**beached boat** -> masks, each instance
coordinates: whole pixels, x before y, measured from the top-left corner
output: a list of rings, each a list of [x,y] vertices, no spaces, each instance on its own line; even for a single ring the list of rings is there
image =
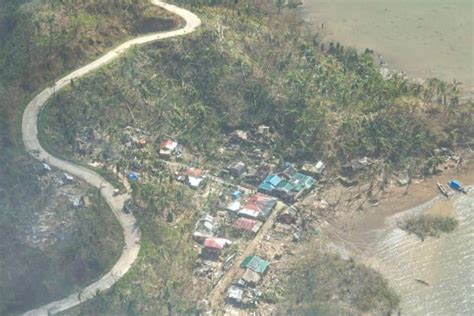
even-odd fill
[[[419,279],[416,279],[415,277],[415,281],[426,286],[430,286],[431,285],[427,282],[423,280]]]
[[[462,185],[459,181],[455,180],[451,180],[448,184],[450,188],[451,187],[454,190],[461,192],[465,194],[467,194],[467,191]]]
[[[445,187],[440,183],[438,181],[437,186],[438,188],[442,194],[448,198],[449,198],[449,193]]]

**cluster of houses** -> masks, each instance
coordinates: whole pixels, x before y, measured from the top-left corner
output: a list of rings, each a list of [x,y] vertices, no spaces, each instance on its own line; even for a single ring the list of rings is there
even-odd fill
[[[271,263],[254,254],[245,258],[240,265],[244,272],[241,277],[234,280],[228,288],[226,298],[226,303],[230,304],[237,307],[244,308],[257,305],[258,302],[262,294],[257,288],[257,286],[269,269]]]
[[[288,204],[292,204],[315,186],[316,182],[310,171],[317,175],[325,169],[322,163],[315,166],[307,166],[309,170],[305,173],[299,172],[292,164],[286,164],[279,171],[271,173],[271,169],[261,166],[254,170],[250,168],[242,161],[234,161],[225,166],[221,174],[225,178],[238,179],[249,185],[250,190],[240,187],[227,196],[228,202],[225,207],[225,211],[221,210],[217,214],[225,214],[225,225],[240,233],[235,235],[226,233],[227,229],[221,229],[221,217],[205,214],[196,222],[192,236],[195,241],[201,245],[201,249],[197,274],[218,281],[228,266],[228,262],[235,260],[236,253],[232,248],[227,254],[234,252],[220,264],[218,258],[222,257],[223,251],[234,243],[233,239],[239,236],[247,236],[253,238],[259,231],[275,209],[279,199]],[[244,308],[256,305],[261,296],[258,287],[270,267],[270,262],[255,254],[245,258],[240,264],[242,271],[239,278],[234,280],[227,290],[226,303],[240,308]],[[175,173],[175,179],[195,189],[202,187],[205,180],[202,170],[192,167],[182,169]],[[165,160],[180,160],[182,153],[181,148],[176,141],[169,139],[161,142],[159,148],[159,157]],[[279,220],[292,225],[294,217],[290,211],[280,214]],[[258,133],[264,135],[269,132],[262,126]],[[236,134],[239,139],[245,139],[245,135]]]
[[[262,226],[264,221],[270,216],[275,207],[277,202],[276,198],[263,195],[259,193],[252,195],[244,200],[246,202],[241,202],[240,197],[234,197],[239,194],[233,193],[233,201],[228,205],[226,209],[233,222],[233,227],[237,230],[245,234],[253,235],[257,233]],[[232,241],[218,236],[219,228],[219,221],[207,213],[197,221],[193,234],[193,238],[198,242],[203,245],[201,255],[206,258],[217,258],[222,250],[226,247],[232,244]]]
[[[293,203],[300,197],[311,189],[315,185],[316,181],[313,177],[297,172],[293,165],[286,165],[284,169],[280,172],[272,174],[266,177],[264,181],[259,185],[258,190],[260,192],[277,197],[289,204]]]

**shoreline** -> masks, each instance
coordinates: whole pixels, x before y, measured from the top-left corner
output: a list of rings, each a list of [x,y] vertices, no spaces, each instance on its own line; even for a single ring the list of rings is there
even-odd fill
[[[339,211],[334,218],[326,219],[327,225],[324,229],[330,242],[338,244],[342,241],[344,248],[349,251],[354,256],[358,256],[364,253],[377,241],[374,237],[378,233],[390,230],[396,225],[395,217],[400,217],[413,210],[421,208],[425,211],[437,215],[446,216],[454,213],[454,201],[457,196],[452,196],[448,199],[441,195],[436,185],[437,182],[445,184],[450,180],[457,179],[466,187],[474,185],[474,164],[472,159],[468,159],[464,167],[457,169],[456,168],[447,170],[441,174],[423,179],[415,179],[408,191],[408,194],[404,195],[406,187],[390,186],[383,198],[380,199],[377,206],[366,208],[361,211],[353,210]],[[454,195],[463,194],[456,192]]]

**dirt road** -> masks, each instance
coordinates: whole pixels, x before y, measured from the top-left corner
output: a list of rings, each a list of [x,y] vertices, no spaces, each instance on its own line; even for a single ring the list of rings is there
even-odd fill
[[[133,46],[146,44],[159,40],[183,35],[193,32],[201,23],[200,19],[192,13],[184,9],[160,1],[152,0],[153,4],[163,8],[179,16],[187,22],[183,28],[167,32],[149,34],[127,41],[91,63],[58,80],[54,85],[43,90],[27,105],[22,118],[22,131],[23,141],[27,151],[37,159],[45,162],[68,173],[84,180],[91,185],[101,189],[102,195],[113,212],[123,229],[125,244],[121,256],[111,270],[100,279],[80,291],[76,292],[65,298],[40,307],[24,314],[27,315],[46,315],[53,314],[66,310],[94,297],[98,291],[105,291],[115,284],[131,267],[137,258],[140,248],[140,232],[136,225],[136,220],[133,214],[123,214],[122,209],[124,201],[129,197],[129,193],[118,196],[113,195],[114,187],[98,174],[86,168],[55,157],[44,150],[37,137],[38,131],[37,125],[38,117],[47,100],[58,91],[68,85],[73,79],[77,79],[113,61]]]
[[[216,286],[214,287],[209,296],[209,304],[211,308],[216,309],[224,300],[225,293],[231,282],[235,279],[239,272],[241,272],[240,264],[244,259],[246,257],[253,254],[257,248],[261,243],[272,227],[276,220],[278,214],[284,209],[288,207],[288,206],[279,201],[276,206],[271,215],[266,221],[253,240],[251,241],[240,255],[234,262],[233,266],[225,274]]]

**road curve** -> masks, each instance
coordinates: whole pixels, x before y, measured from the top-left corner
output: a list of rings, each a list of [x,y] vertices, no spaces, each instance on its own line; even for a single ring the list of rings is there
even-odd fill
[[[66,310],[94,297],[98,291],[102,292],[112,287],[131,267],[137,258],[140,248],[140,231],[136,225],[136,218],[131,214],[123,214],[122,209],[124,201],[130,197],[129,193],[117,196],[113,195],[114,187],[102,177],[89,169],[55,157],[44,150],[37,137],[38,131],[37,125],[38,117],[47,100],[58,91],[71,83],[71,80],[79,78],[107,64],[116,59],[130,48],[134,46],[153,42],[159,40],[183,35],[193,32],[201,23],[200,19],[194,14],[182,8],[156,0],[151,0],[152,4],[165,9],[183,18],[187,24],[182,28],[166,32],[149,34],[135,38],[124,43],[107,53],[98,59],[60,79],[52,86],[45,89],[41,92],[27,105],[22,118],[22,133],[23,141],[27,151],[34,157],[68,173],[84,180],[91,185],[100,189],[103,197],[113,212],[123,229],[125,244],[121,256],[109,272],[105,274],[102,278],[83,289],[63,299],[49,303],[36,309],[29,311],[24,314],[30,316],[54,314]]]

